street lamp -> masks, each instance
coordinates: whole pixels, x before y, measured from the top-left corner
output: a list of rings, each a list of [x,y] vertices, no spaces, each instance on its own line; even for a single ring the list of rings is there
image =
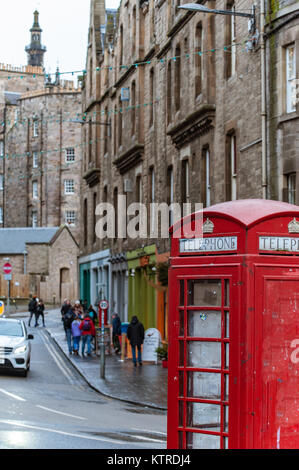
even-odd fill
[[[238,16],[249,18],[251,19],[250,28],[250,30],[255,30],[255,7],[253,4],[252,9],[252,13],[247,13],[239,12],[231,10],[225,10],[211,9],[203,5],[199,4],[196,4],[190,3],[177,7],[180,9],[185,9],[191,11],[206,13],[212,13],[225,15]]]
[[[27,257],[28,253],[26,249],[23,251],[24,259],[24,274],[27,274],[27,260],[26,255]]]

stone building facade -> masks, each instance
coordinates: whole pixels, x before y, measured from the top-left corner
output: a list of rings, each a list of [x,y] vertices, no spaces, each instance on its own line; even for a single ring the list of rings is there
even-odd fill
[[[81,89],[75,87],[72,81],[62,81],[58,68],[54,80],[46,74],[43,65],[43,59],[46,49],[42,44],[41,29],[39,23],[39,13],[35,10],[33,26],[30,31],[31,37],[30,45],[25,48],[28,56],[28,66],[19,68],[8,66],[0,66],[0,112],[3,125],[0,128],[1,181],[0,220],[1,227],[56,227],[67,223],[77,240],[79,240],[80,180],[81,172]]]
[[[62,82],[54,84],[47,84],[40,90],[25,93],[20,96],[17,104],[18,116],[17,121],[10,120],[6,127],[4,169],[4,227],[57,227],[67,222],[78,241],[79,234],[80,179],[81,165],[81,125],[75,122],[81,114],[81,90],[74,87],[72,82]]]
[[[3,266],[8,259],[12,267],[12,279],[10,283],[10,297],[15,298],[26,298],[34,294],[48,303],[55,303],[59,304],[67,297],[73,302],[78,298],[78,284],[77,261],[79,246],[68,227],[64,225],[60,227],[42,228],[7,228],[0,230],[0,265]],[[3,274],[0,274],[0,297],[7,297],[8,286]]]
[[[11,125],[17,118],[18,112],[18,100],[21,94],[38,89],[43,87],[44,81],[44,73],[42,67],[22,66],[24,67],[15,67],[11,65],[0,64],[0,149],[0,227],[3,227],[4,219],[4,167],[5,163],[4,158],[6,150],[5,147],[5,137],[6,127]]]
[[[91,286],[105,285],[104,295],[110,299],[111,310],[116,309],[125,321],[133,314],[141,315],[146,327],[162,324],[167,314],[167,299],[164,291],[159,290],[159,256],[166,260],[169,249],[169,239],[148,235],[133,240],[120,232],[116,238],[100,240],[94,231],[100,218],[95,212],[99,203],[108,201],[114,205],[119,222],[127,207],[133,202],[152,203],[201,203],[206,206],[227,200],[253,198],[282,199],[292,194],[298,204],[298,193],[285,190],[285,172],[296,173],[298,164],[298,140],[294,137],[298,114],[298,104],[293,106],[291,113],[279,118],[278,104],[286,99],[279,79],[287,74],[275,45],[280,41],[282,48],[294,43],[293,76],[289,76],[289,88],[293,89],[298,60],[298,9],[294,1],[277,2],[275,15],[271,10],[272,2],[263,2],[255,8],[255,24],[250,18],[187,11],[178,8],[189,1],[150,0],[146,1],[122,0],[117,15],[105,15],[105,1],[92,0],[85,82],[82,100],[87,123],[83,129],[84,152],[82,182],[82,238],[80,268],[82,295],[88,296],[97,289]],[[235,12],[251,12],[254,1],[210,1],[199,2],[212,9],[225,9]],[[108,272],[108,281],[101,281],[102,264]],[[120,194],[128,197],[124,206],[119,198]],[[152,222],[149,215],[147,222],[149,230]],[[91,268],[98,256],[99,264]],[[168,333],[162,327],[162,337]],[[105,262],[101,257],[105,251]]]

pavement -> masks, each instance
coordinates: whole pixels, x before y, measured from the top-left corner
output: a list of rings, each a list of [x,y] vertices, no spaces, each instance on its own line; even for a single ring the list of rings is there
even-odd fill
[[[134,367],[132,359],[126,359],[122,362],[114,352],[110,355],[105,355],[105,378],[101,379],[100,357],[93,352],[91,357],[84,357],[69,355],[65,334],[61,320],[61,315],[60,310],[48,310],[45,314],[45,328],[51,337],[56,343],[60,349],[92,388],[104,395],[116,399],[141,406],[163,410],[167,410],[167,375],[168,370],[162,367],[161,362],[156,364],[143,362],[143,366]],[[18,313],[10,316],[12,317],[21,316],[26,318],[26,313]]]

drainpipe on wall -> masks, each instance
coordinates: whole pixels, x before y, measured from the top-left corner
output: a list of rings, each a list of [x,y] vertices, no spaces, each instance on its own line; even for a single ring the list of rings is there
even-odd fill
[[[268,193],[267,168],[267,130],[266,95],[266,66],[265,33],[265,0],[261,0],[260,4],[261,6],[260,18],[261,40],[261,108],[262,130],[262,195],[263,199],[267,199]]]

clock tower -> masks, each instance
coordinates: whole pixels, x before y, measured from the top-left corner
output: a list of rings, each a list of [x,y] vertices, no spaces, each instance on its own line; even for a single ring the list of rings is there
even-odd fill
[[[33,66],[43,67],[44,55],[46,51],[46,47],[41,45],[41,36],[42,30],[39,24],[39,12],[36,10],[34,13],[34,22],[32,28],[30,29],[31,35],[31,44],[25,47],[25,51],[27,52],[28,60],[28,65]]]

